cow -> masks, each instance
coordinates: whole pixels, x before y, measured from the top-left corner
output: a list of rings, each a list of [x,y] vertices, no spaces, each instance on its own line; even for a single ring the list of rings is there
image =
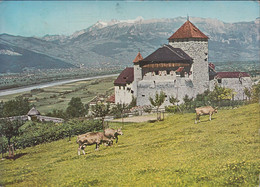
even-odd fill
[[[80,151],[81,149],[83,153],[85,156],[85,152],[84,149],[86,146],[96,144],[96,149],[94,150],[98,150],[100,144],[105,143],[108,145],[112,145],[113,143],[113,141],[109,138],[104,135],[104,132],[88,132],[88,133],[80,135],[77,138],[77,142],[79,145],[78,151],[78,155],[80,155]]]
[[[195,125],[196,123],[197,125],[197,121],[198,119],[200,123],[200,116],[203,115],[209,115],[209,119],[210,121],[213,114],[218,112],[217,110],[217,106],[214,110],[214,108],[210,106],[203,106],[205,107],[200,107],[195,109],[196,113]]]
[[[123,133],[121,129],[122,128],[117,129],[117,130],[109,128],[107,129],[106,130],[105,128],[104,133],[106,137],[112,139],[110,138],[116,139],[116,143],[118,143],[118,135],[123,135]]]

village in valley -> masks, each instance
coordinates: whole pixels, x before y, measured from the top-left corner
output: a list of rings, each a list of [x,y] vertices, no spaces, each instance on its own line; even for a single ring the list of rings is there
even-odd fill
[[[195,24],[192,17],[187,16],[182,25],[165,38],[169,42],[158,46],[152,46],[152,52],[144,56],[142,48],[136,48],[136,56],[129,60],[132,66],[110,66],[106,63],[97,68],[91,67],[81,64],[78,69],[73,68],[65,69],[37,70],[37,73],[25,72],[18,74],[7,74],[1,76],[2,89],[17,87],[13,80],[28,79],[34,84],[42,83],[51,77],[54,81],[72,78],[81,78],[85,76],[103,75],[109,72],[111,76],[93,78],[58,85],[39,88],[24,92],[0,96],[0,133],[1,153],[0,186],[143,186],[254,186],[259,185],[259,123],[260,83],[258,77],[247,72],[238,70],[230,71],[218,71],[218,63],[210,61],[211,50],[209,45],[210,35],[201,31],[200,26]]]

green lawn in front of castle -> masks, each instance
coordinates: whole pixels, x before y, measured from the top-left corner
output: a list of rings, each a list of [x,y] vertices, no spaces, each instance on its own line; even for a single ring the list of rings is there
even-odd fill
[[[225,110],[221,110],[214,116],[212,121],[208,121],[208,116],[201,117],[201,123],[194,124],[195,115],[194,113],[170,115],[163,121],[152,123],[114,123],[110,125],[116,128],[122,126],[124,135],[119,137],[119,142],[111,147],[101,146],[99,151],[95,151],[95,145],[86,148],[86,155],[77,156],[77,151],[76,136],[70,142],[66,139],[40,145],[16,151],[20,158],[13,160],[1,160],[0,175],[1,173],[0,186],[255,186],[259,185],[259,180],[260,162],[259,157],[260,153],[259,146],[259,126],[260,122],[259,113],[259,104],[252,104],[235,109]]]

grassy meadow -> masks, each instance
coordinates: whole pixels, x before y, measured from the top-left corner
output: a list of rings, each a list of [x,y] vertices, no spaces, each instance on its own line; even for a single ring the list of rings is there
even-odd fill
[[[4,96],[0,96],[0,100],[5,102],[11,99],[13,99],[17,96],[22,95],[25,97],[29,98],[30,103],[36,106],[37,109],[43,114],[45,114],[52,111],[53,109],[64,110],[67,108],[68,104],[72,97],[80,97],[82,102],[85,104],[92,100],[92,99],[98,95],[103,94],[107,92],[112,94],[114,90],[113,83],[116,77],[109,77],[105,78],[90,80],[76,82],[55,86],[45,88],[41,91],[35,91],[27,92],[16,94]]]
[[[221,110],[214,116],[212,121],[208,121],[208,116],[201,117],[201,123],[194,124],[195,113],[170,115],[163,121],[152,123],[112,123],[109,125],[115,128],[123,126],[124,135],[119,137],[119,142],[111,147],[100,146],[100,150],[95,152],[95,146],[90,146],[85,149],[87,154],[78,156],[77,151],[76,136],[70,142],[66,139],[40,145],[16,151],[17,159],[13,160],[6,159],[1,160],[0,175],[0,186],[259,186],[259,180],[260,162],[259,157],[260,153],[259,146],[259,127],[260,121],[258,104],[252,104],[235,109],[225,110]]]

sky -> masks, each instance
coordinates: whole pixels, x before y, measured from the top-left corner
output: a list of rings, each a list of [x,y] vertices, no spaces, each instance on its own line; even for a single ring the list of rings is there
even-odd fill
[[[0,1],[0,34],[4,33],[23,36],[36,36],[40,37],[48,34],[51,35],[57,34],[62,35],[70,35],[77,31],[87,28],[99,21],[110,21],[111,19],[124,20],[129,20],[134,19],[140,16],[146,20],[148,19],[173,18],[181,16],[184,17],[191,17],[214,18],[228,23],[246,21],[254,21],[259,15],[259,3],[256,1]]]

